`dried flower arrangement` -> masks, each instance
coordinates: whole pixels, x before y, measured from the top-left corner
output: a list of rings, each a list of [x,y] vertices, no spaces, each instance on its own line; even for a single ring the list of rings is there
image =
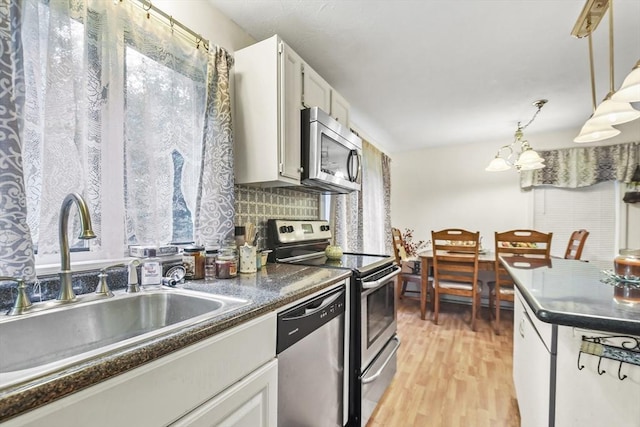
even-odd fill
[[[421,240],[416,243],[413,242],[413,234],[414,230],[405,228],[404,233],[401,233],[404,247],[406,253],[408,257],[416,256],[421,250],[427,246],[427,242]]]

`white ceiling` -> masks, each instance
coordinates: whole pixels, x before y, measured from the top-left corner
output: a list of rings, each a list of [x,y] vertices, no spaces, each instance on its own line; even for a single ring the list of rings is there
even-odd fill
[[[389,152],[478,141],[510,142],[518,122],[526,123],[535,111],[532,102],[545,97],[549,102],[526,132],[526,136],[571,129],[577,133],[592,111],[588,59],[588,41],[569,35],[584,5],[585,0],[209,0],[213,5],[259,41],[277,33],[338,91],[352,104],[351,121],[378,146]],[[640,0],[614,0],[615,88],[640,58]],[[609,88],[608,13],[593,34],[597,102],[604,98]]]

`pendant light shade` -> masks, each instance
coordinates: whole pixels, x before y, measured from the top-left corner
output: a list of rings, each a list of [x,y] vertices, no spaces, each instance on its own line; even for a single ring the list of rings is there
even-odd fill
[[[574,142],[579,143],[585,143],[605,140],[616,136],[622,132],[608,125],[604,125],[592,122],[590,118],[583,126],[578,136],[574,138]]]
[[[640,118],[640,111],[635,109],[627,102],[620,102],[612,100],[612,93],[609,93],[602,103],[597,107],[590,120],[594,124],[606,126],[614,126]]]
[[[511,166],[507,163],[505,159],[501,157],[495,157],[485,169],[485,171],[494,172],[498,172],[505,171],[511,169]]]
[[[523,168],[539,164],[545,161],[537,152],[530,148],[527,141],[524,141],[523,146],[527,148],[520,154],[515,164]]]
[[[620,102],[640,102],[640,60],[639,60],[628,76],[624,80],[622,85],[619,90],[612,95],[611,99]]]

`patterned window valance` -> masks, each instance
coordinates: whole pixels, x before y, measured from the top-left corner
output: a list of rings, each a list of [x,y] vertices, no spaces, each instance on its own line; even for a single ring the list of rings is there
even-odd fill
[[[624,144],[605,146],[572,148],[538,152],[545,160],[546,168],[530,171],[522,171],[520,175],[520,187],[526,189],[537,186],[548,185],[565,188],[578,188],[593,185],[601,182],[616,180],[627,183],[631,182],[634,171],[640,162],[640,142],[633,142]]]

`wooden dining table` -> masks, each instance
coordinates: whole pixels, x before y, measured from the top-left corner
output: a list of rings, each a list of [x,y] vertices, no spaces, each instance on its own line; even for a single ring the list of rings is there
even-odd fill
[[[427,296],[430,292],[428,283],[429,283],[428,273],[433,261],[433,250],[428,250],[420,253],[416,256],[420,258],[421,266],[421,293],[420,297],[421,311],[421,319],[426,320]],[[478,261],[478,269],[485,271],[495,271],[495,252],[491,251],[483,251],[479,254]]]

